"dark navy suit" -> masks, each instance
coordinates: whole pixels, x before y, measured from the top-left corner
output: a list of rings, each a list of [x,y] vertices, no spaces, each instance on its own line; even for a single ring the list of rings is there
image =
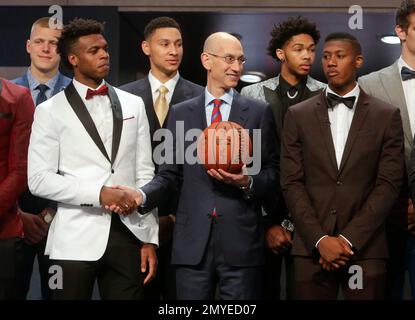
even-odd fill
[[[177,293],[179,299],[212,299],[214,295],[214,282],[219,281],[221,299],[253,299],[260,298],[260,274],[264,259],[264,234],[261,207],[261,201],[265,191],[271,188],[279,188],[277,167],[278,163],[279,147],[276,141],[272,112],[268,104],[242,96],[235,91],[233,98],[229,119],[247,129],[261,129],[261,169],[259,174],[253,176],[253,184],[248,196],[236,187],[222,183],[210,177],[202,164],[177,163],[161,165],[158,173],[152,181],[142,188],[147,197],[145,206],[149,208],[156,206],[170,188],[183,180],[177,213],[173,242],[172,264],[177,265]],[[183,121],[185,133],[194,128],[202,130],[207,127],[205,108],[205,94],[171,107],[166,127],[176,136],[176,121]],[[183,152],[195,141],[178,141],[174,139],[173,147],[165,149],[168,154],[176,155],[176,151]],[[205,270],[206,264],[216,259],[220,266],[215,270]],[[210,216],[214,206],[219,216],[213,224]],[[178,272],[190,266],[191,272]],[[216,274],[218,279],[211,278],[211,274]],[[210,274],[206,278],[203,274]]]

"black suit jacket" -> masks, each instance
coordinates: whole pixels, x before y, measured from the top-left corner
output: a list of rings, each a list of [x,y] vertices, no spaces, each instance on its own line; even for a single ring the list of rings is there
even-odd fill
[[[177,213],[173,241],[172,263],[182,265],[197,265],[202,260],[209,237],[211,225],[210,215],[214,206],[220,216],[216,225],[222,239],[224,259],[230,264],[237,267],[256,266],[263,264],[264,260],[264,234],[261,207],[262,195],[270,188],[279,188],[277,168],[278,164],[278,151],[279,147],[276,141],[272,112],[268,104],[242,96],[235,92],[228,121],[233,121],[250,130],[251,135],[253,129],[261,129],[261,143],[260,147],[261,163],[260,173],[253,175],[253,182],[250,199],[246,199],[238,188],[222,183],[211,178],[202,164],[178,163],[160,165],[160,171],[151,182],[142,188],[147,197],[146,207],[152,208],[165,196],[171,186],[176,185],[183,178],[183,183]],[[173,133],[174,141],[173,146],[167,148],[167,153],[172,155],[175,160],[176,150],[185,152],[195,141],[196,137],[191,141],[176,141],[176,121],[183,121],[185,133],[192,129],[203,129],[207,128],[205,109],[205,93],[195,98],[176,105],[170,111],[167,128]]]
[[[144,78],[121,86],[120,89],[141,97],[144,102],[147,116],[149,122],[152,147],[153,151],[161,142],[154,139],[153,136],[156,131],[161,128],[154,109],[150,83],[147,76]],[[203,93],[204,88],[181,77],[180,77],[177,83],[170,103],[170,107],[175,104],[188,100]],[[176,213],[178,198],[179,189],[173,190],[170,191],[169,196],[167,196],[158,204],[158,212],[159,216],[163,216]],[[153,156],[153,160],[157,173],[158,171],[158,162]],[[167,122],[166,120],[163,127],[166,127]]]
[[[289,215],[282,193],[278,193],[278,189],[272,189],[268,191],[264,198],[263,206],[268,215],[266,221],[267,225],[269,226],[277,224],[281,224],[282,220]],[[265,86],[263,87],[265,100],[269,103],[274,116],[276,133],[278,141],[281,141],[282,132],[284,119],[286,112],[279,95],[276,90],[272,90]],[[322,90],[311,91],[306,85],[302,97],[302,102],[320,93]]]

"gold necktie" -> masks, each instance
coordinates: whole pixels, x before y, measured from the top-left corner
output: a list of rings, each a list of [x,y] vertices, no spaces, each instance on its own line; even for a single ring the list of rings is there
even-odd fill
[[[168,106],[166,96],[168,90],[165,86],[161,85],[158,90],[159,91],[159,95],[155,102],[154,106],[155,112],[159,121],[161,127],[162,127],[168,112]]]

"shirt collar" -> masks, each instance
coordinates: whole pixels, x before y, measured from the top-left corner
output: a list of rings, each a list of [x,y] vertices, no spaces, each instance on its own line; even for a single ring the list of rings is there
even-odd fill
[[[280,89],[282,94],[285,95],[288,90],[293,87],[297,89],[298,91],[302,89],[306,86],[307,78],[308,77],[305,77],[299,81],[296,85],[292,85],[287,82],[282,76],[280,76],[280,80],[279,85],[280,83]]]
[[[178,71],[175,76],[164,83],[161,83],[152,73],[150,69],[148,76],[148,77],[150,84],[152,93],[155,94],[158,90],[161,85],[163,85],[167,88],[169,93],[171,93],[173,92],[178,81],[180,76]]]
[[[341,97],[345,98],[355,96],[356,98],[354,103],[353,108],[355,108],[360,93],[360,89],[358,83],[356,83],[355,87],[350,91],[346,94],[342,96]],[[327,93],[331,93],[335,95],[340,96],[332,90],[331,90],[329,86],[327,86],[325,95],[327,96]]]
[[[231,105],[233,100],[234,94],[234,92],[232,88],[230,88],[227,93],[226,91],[221,97],[218,98],[223,102],[229,105]],[[212,103],[213,100],[216,99],[208,90],[206,86],[205,91],[205,107]]]
[[[86,101],[86,94],[88,89],[94,90],[98,90],[100,88],[104,85],[105,85],[105,81],[103,79],[102,82],[98,87],[94,89],[85,85],[73,78],[73,82],[74,86],[78,93],[81,97],[84,102]]]
[[[32,91],[36,89],[39,84],[41,84],[33,75],[31,72],[30,68],[28,68],[27,73],[27,77],[29,85],[30,90]],[[53,90],[57,82],[60,75],[60,72],[58,71],[55,76],[45,83],[44,84],[48,86],[49,89]]]
[[[401,72],[402,67],[406,67],[410,69],[411,70],[415,71],[415,70],[408,65],[402,57],[401,55],[400,58],[398,60],[398,64],[399,72]]]

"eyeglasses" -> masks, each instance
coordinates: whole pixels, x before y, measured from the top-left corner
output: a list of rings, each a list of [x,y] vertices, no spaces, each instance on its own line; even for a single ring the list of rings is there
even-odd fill
[[[239,64],[243,64],[245,63],[247,59],[243,56],[239,57],[240,58],[235,58],[235,57],[231,55],[221,56],[211,53],[208,53],[208,54],[218,58],[222,58],[227,64],[231,65],[236,61],[238,61]]]

